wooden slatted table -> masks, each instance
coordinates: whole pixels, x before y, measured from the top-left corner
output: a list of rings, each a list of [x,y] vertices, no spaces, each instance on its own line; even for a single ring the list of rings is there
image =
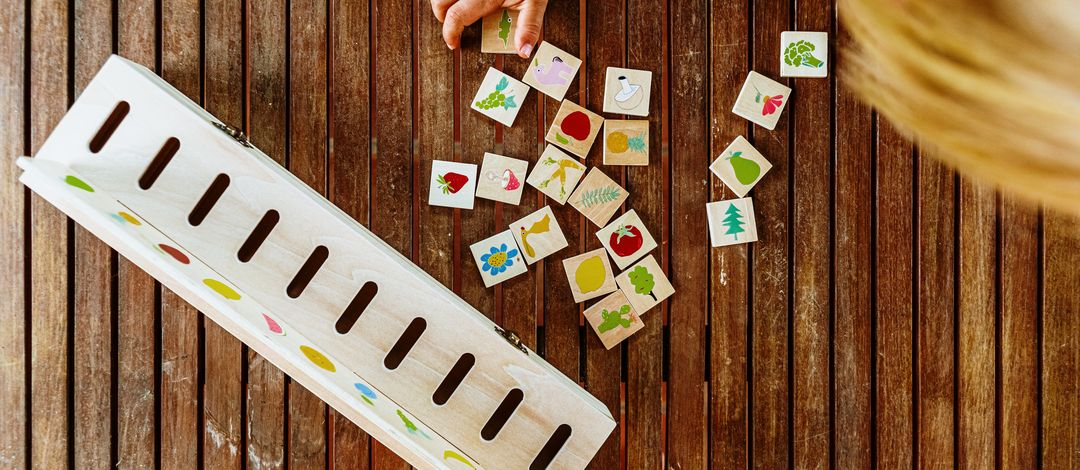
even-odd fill
[[[486,150],[535,161],[558,103],[530,96],[512,128],[504,128],[469,109],[469,102],[489,65],[520,77],[528,64],[520,58],[479,54],[478,26],[469,30],[463,51],[448,52],[426,2],[326,0],[24,0],[0,4],[0,182],[0,467],[165,468],[402,468],[404,463],[95,238],[15,183],[14,156],[33,153],[109,53],[118,53],[149,66],[217,116],[246,128],[256,145],[531,346],[609,405],[621,424],[593,463],[596,468],[869,467],[947,466],[1069,469],[1080,462],[1080,219],[1037,209],[960,177],[912,144],[834,78],[785,80],[795,95],[774,132],[753,126],[728,111],[749,69],[777,78],[781,30],[829,30],[834,52],[847,46],[831,0],[553,2],[548,9],[544,37],[586,61],[566,98],[599,111],[606,66],[651,69],[657,78],[650,115],[652,164],[643,168],[602,167],[632,193],[629,201],[662,245],[656,253],[679,292],[644,318],[647,326],[619,348],[607,352],[579,316],[557,255],[496,289],[484,289],[467,247],[547,203],[531,188],[519,207],[480,202],[472,212],[426,206],[426,182],[432,158],[479,162]],[[753,192],[761,241],[749,246],[709,249],[704,204],[733,196],[705,170],[713,155],[742,133],[775,165]],[[572,245],[565,256],[596,248],[595,229],[568,205],[554,210]],[[598,145],[587,159],[590,165],[601,162]]]

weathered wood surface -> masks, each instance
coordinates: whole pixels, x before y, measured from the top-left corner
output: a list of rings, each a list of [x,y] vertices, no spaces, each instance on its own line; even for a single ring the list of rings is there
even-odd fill
[[[405,463],[125,260],[16,183],[14,156],[34,152],[107,54],[117,52],[150,67],[211,112],[248,130],[256,144],[486,314],[521,334],[524,341],[610,406],[620,425],[593,463],[596,468],[883,467],[1080,467],[1080,219],[1035,208],[954,174],[868,109],[837,79],[781,79],[794,89],[792,101],[774,132],[732,116],[729,109],[748,69],[778,78],[779,32],[793,29],[830,31],[834,63],[846,40],[830,0],[724,2],[551,2],[543,37],[586,61],[565,98],[599,110],[604,67],[623,66],[653,70],[649,167],[603,169],[632,193],[629,200],[661,245],[655,254],[679,292],[644,318],[646,328],[610,352],[585,328],[565,282],[560,259],[597,246],[594,226],[569,207],[554,207],[571,247],[494,289],[484,289],[467,247],[547,203],[528,188],[521,207],[480,201],[472,211],[427,207],[427,173],[434,158],[479,163],[485,150],[535,162],[558,102],[532,91],[513,128],[503,128],[467,107],[487,66],[523,75],[525,60],[478,53],[479,27],[468,30],[463,51],[448,51],[426,2],[315,0],[24,1],[0,4],[0,100],[2,107],[0,182],[0,319],[0,467],[163,468],[405,467]],[[734,196],[706,172],[707,163],[737,135],[746,135],[775,166],[753,192],[761,241],[753,245],[710,249],[703,203]]]

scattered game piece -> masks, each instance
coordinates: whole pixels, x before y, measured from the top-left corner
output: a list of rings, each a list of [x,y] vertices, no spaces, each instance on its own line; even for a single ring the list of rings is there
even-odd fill
[[[640,116],[645,116],[649,115],[652,71],[650,71],[612,67],[608,67],[606,73],[603,112]]]
[[[791,89],[754,71],[750,71],[733,108],[732,112],[770,130],[774,129],[785,106],[790,98]]]
[[[828,33],[824,32],[792,31],[781,32],[781,40],[780,75],[784,77],[807,77],[822,78],[828,76]]]
[[[568,279],[575,302],[578,303],[613,292],[618,288],[613,276],[607,255],[603,247],[574,257],[563,260],[564,269]]]
[[[657,247],[657,243],[646,228],[640,218],[632,208],[595,234],[606,249],[618,268],[623,269],[652,250]]]
[[[474,100],[471,105],[473,109],[508,127],[512,126],[517,114],[529,91],[529,87],[523,83],[493,68],[489,68]]]
[[[470,249],[485,285],[489,287],[526,272],[527,267],[521,256],[513,236],[510,230],[506,230],[486,239],[471,245]]]
[[[596,225],[601,227],[607,224],[610,219],[629,195],[625,189],[597,168],[593,167],[586,175],[569,199],[569,203]]]
[[[528,162],[491,153],[485,153],[484,159],[482,163],[475,196],[482,198],[515,205],[519,205],[523,189],[523,183],[528,167]]]
[[[518,10],[506,8],[501,8],[483,18],[482,23],[481,52],[488,53],[517,54],[514,43],[514,37],[518,15]]]
[[[657,262],[654,256],[650,255],[645,258],[618,276],[616,280],[619,287],[638,314],[642,315],[676,292]]]
[[[585,166],[576,159],[566,154],[552,145],[547,145],[539,160],[526,180],[528,184],[536,188],[559,204],[564,204],[585,173]]]
[[[475,185],[477,165],[450,161],[433,160],[432,165],[431,177],[429,183],[429,205],[467,209],[472,209],[474,205]]]
[[[534,55],[522,81],[543,93],[559,101],[563,100],[566,92],[569,88],[581,64],[581,60],[547,42],[541,42]]]
[[[584,311],[584,316],[597,334],[606,349],[610,349],[630,336],[634,333],[643,328],[643,323],[623,292],[617,290]]]
[[[773,166],[744,137],[738,136],[713,162],[709,168],[720,179],[739,197],[744,197]]]
[[[716,247],[758,241],[752,198],[746,198],[718,201],[707,204],[707,213],[710,230],[711,246]]]
[[[522,249],[522,254],[527,263],[531,264],[568,246],[567,241],[550,206],[545,207],[530,214],[510,224],[510,230],[517,244]]]
[[[600,116],[570,101],[563,101],[547,134],[545,140],[556,145],[581,158],[585,158],[599,132],[604,119]]]
[[[643,120],[604,120],[603,161],[605,165],[631,165],[644,166],[649,164],[649,121]]]

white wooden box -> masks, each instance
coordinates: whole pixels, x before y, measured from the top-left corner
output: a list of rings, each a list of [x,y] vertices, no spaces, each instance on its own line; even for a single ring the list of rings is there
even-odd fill
[[[415,466],[423,468],[584,468],[616,425],[604,405],[374,235],[150,71],[118,56],[110,58],[33,158],[20,158],[21,181],[183,298]]]

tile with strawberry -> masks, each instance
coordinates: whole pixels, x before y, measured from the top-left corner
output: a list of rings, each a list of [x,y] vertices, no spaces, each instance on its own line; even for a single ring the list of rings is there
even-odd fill
[[[624,269],[629,265],[657,247],[657,243],[646,228],[637,213],[631,209],[610,223],[596,234],[602,244],[606,249],[619,269]]]
[[[517,80],[494,68],[489,68],[474,99],[471,104],[471,108],[508,127],[512,126],[517,115],[529,92],[529,86]]]
[[[546,136],[545,140],[581,158],[586,157],[599,132],[604,120],[601,116],[566,99],[561,105]]]
[[[477,165],[450,161],[433,160],[429,190],[428,205],[468,209],[472,209],[474,205],[474,197],[476,189],[476,181]]]
[[[627,198],[628,194],[626,190],[596,167],[593,167],[581,182],[568,201],[571,205],[597,226],[604,227]]]
[[[491,153],[485,153],[477,184],[476,197],[517,205],[520,203],[524,182],[529,162]]]
[[[559,204],[564,204],[572,193],[585,173],[586,167],[575,158],[568,155],[552,145],[547,145],[543,153],[526,180],[527,184],[533,186]]]
[[[733,113],[770,130],[774,129],[786,105],[790,99],[792,90],[786,86],[754,71],[750,71],[732,110]]]
[[[545,207],[530,214],[510,224],[510,229],[527,263],[532,264],[568,246],[568,243],[556,218],[550,206]]]
[[[739,197],[744,197],[764,176],[772,167],[771,163],[754,147],[743,136],[738,136],[712,163],[709,168],[714,174],[724,182],[727,187]]]
[[[657,262],[654,256],[650,255],[645,258],[618,276],[616,282],[638,314],[642,315],[676,292],[666,275]]]
[[[486,287],[490,287],[516,276],[525,273],[528,269],[522,257],[510,229],[469,246],[474,260]]]
[[[644,327],[643,323],[623,292],[616,291],[599,301],[584,311],[584,316],[598,336],[606,349],[610,349]]]

